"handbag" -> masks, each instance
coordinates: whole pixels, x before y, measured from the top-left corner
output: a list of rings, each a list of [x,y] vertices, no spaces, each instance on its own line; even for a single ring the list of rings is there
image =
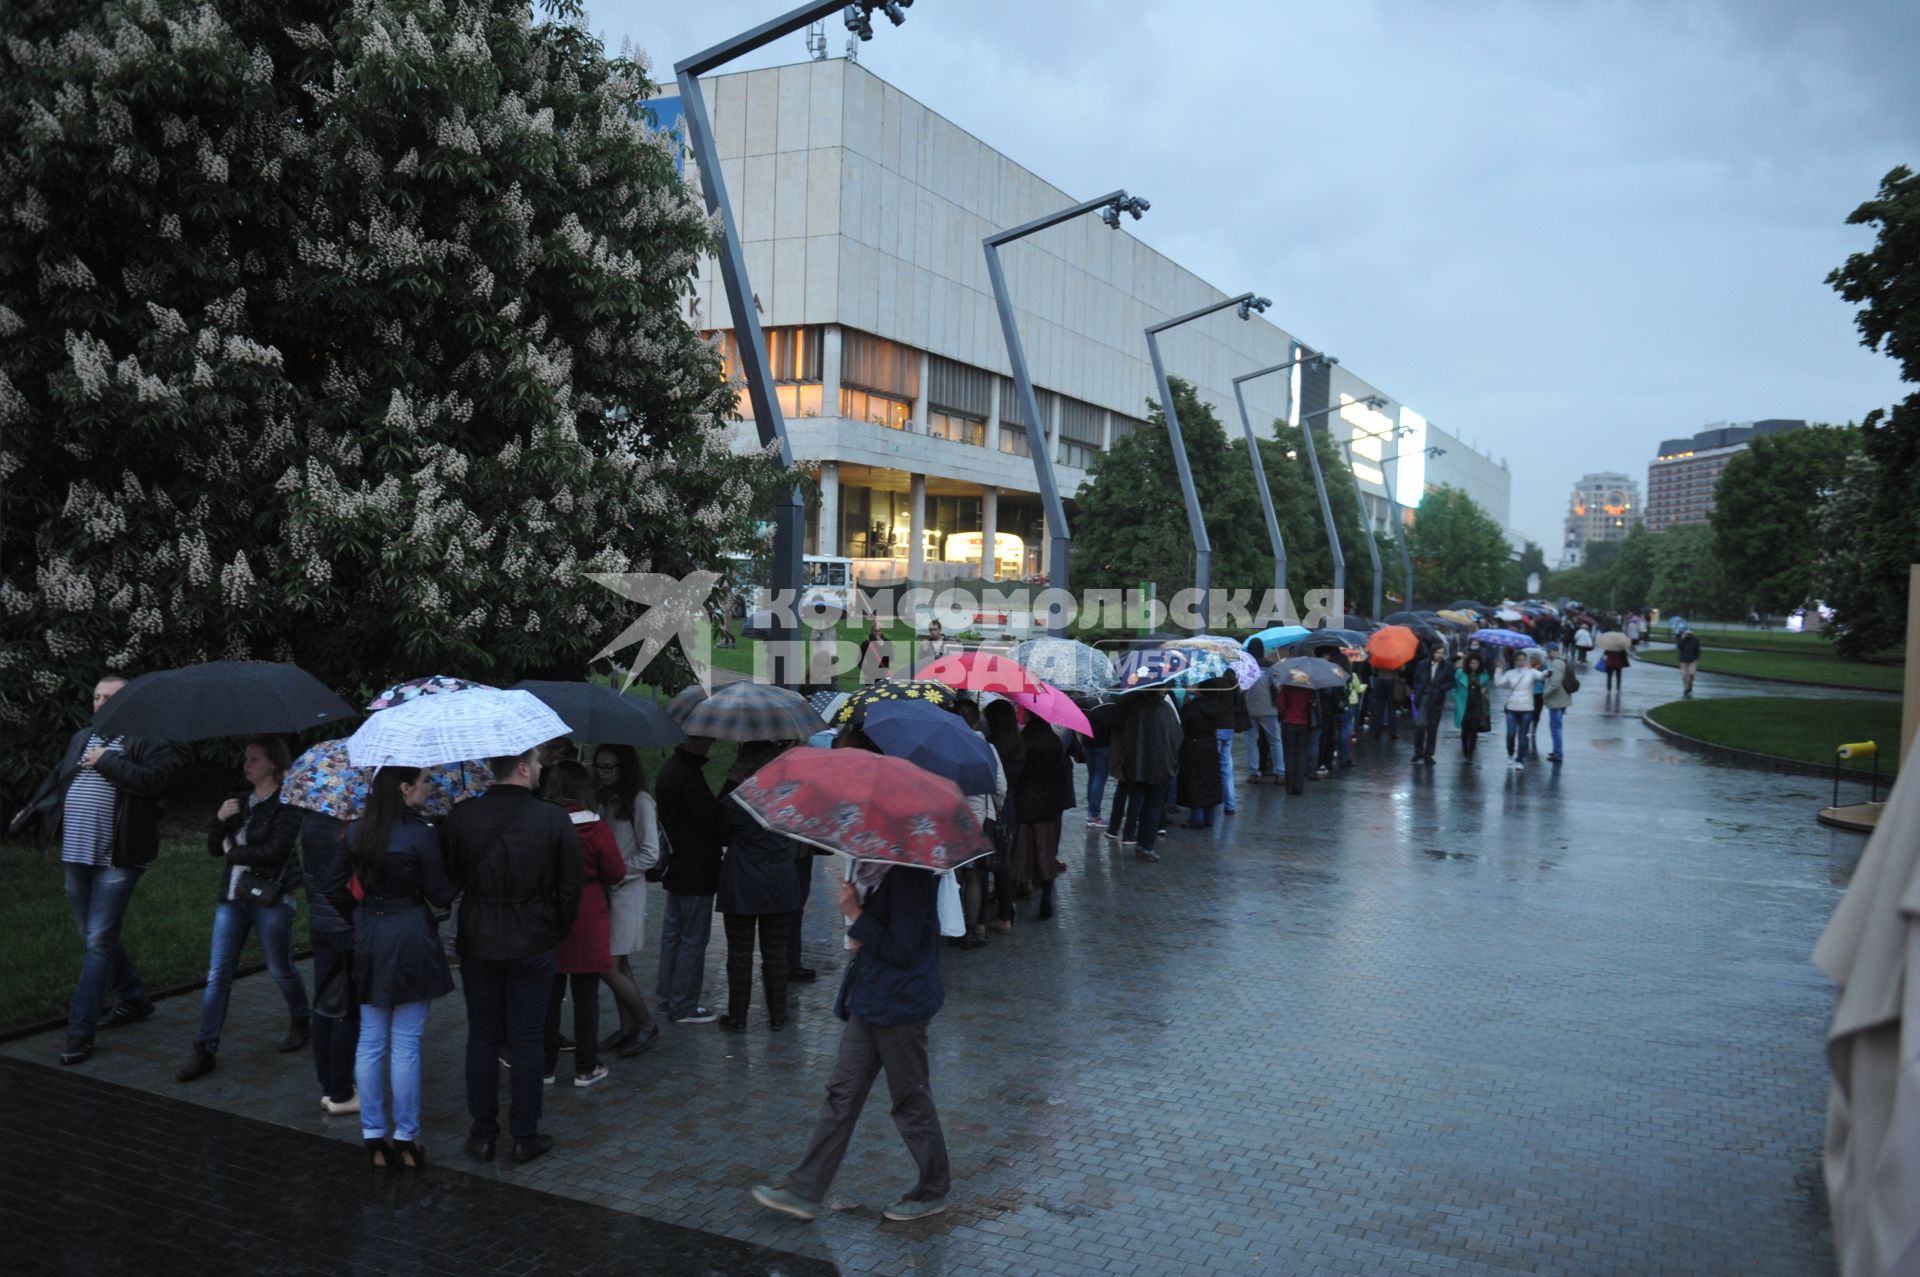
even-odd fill
[[[1566,665],[1563,670],[1562,689],[1569,694],[1577,693],[1580,689],[1580,682],[1571,665]]]
[[[247,868],[241,868],[236,876],[233,893],[234,902],[262,906],[271,906],[280,903],[284,889],[283,883],[276,877],[271,878]]]
[[[965,937],[968,930],[960,892],[955,876],[951,871],[937,875],[937,909],[941,936],[951,938]]]

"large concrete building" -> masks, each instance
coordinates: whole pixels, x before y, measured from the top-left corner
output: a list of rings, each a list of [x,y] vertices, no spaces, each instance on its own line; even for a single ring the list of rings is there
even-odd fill
[[[1622,472],[1603,472],[1582,475],[1570,494],[1568,512],[1565,520],[1561,567],[1577,567],[1583,563],[1587,544],[1623,540],[1641,517],[1639,482]]]
[[[1757,437],[1806,428],[1807,422],[1795,419],[1769,419],[1747,423],[1718,423],[1688,438],[1663,440],[1655,460],[1649,465],[1644,520],[1649,531],[1658,532],[1677,526],[1705,523],[1713,508],[1714,488],[1720,474],[1731,458],[1748,449]]]
[[[1030,449],[1048,447],[1068,512],[1094,457],[1143,423],[1154,387],[1143,328],[1230,295],[1092,215],[1019,242],[1003,254],[1039,400],[1040,420],[1022,419],[980,243],[986,235],[1075,203],[1070,196],[853,62],[829,60],[709,77],[704,89],[796,460],[819,468],[820,500],[807,514],[806,551],[854,557],[864,578],[905,575],[922,580],[983,570],[1001,577],[1043,574],[1047,547]],[[1425,488],[1425,419],[1343,365],[1311,387],[1275,375],[1246,385],[1256,428],[1331,404],[1351,404],[1328,418],[1337,440],[1407,425],[1393,479],[1402,503],[1415,506]],[[1243,323],[1228,311],[1166,334],[1161,346],[1169,373],[1194,383],[1234,438],[1240,434],[1231,378],[1293,357],[1294,337],[1261,317]],[[1505,525],[1509,488],[1505,469],[1452,440],[1445,472]],[[731,349],[732,319],[715,263],[706,262],[688,304],[688,319]],[[1380,441],[1361,437],[1353,442],[1372,518],[1388,523]],[[664,126],[680,116],[679,101],[666,95],[651,103]],[[1378,392],[1389,400],[1383,414],[1355,402]],[[751,423],[738,427],[741,447],[757,446]]]

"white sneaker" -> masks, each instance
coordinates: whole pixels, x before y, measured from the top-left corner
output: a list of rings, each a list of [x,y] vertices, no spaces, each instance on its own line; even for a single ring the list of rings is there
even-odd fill
[[[573,1079],[573,1085],[577,1088],[586,1088],[606,1079],[609,1075],[609,1068],[603,1064],[584,1074],[577,1074]]]
[[[360,1113],[360,1104],[357,1093],[344,1102],[335,1102],[325,1095],[322,1096],[322,1107],[330,1114],[338,1115]]]

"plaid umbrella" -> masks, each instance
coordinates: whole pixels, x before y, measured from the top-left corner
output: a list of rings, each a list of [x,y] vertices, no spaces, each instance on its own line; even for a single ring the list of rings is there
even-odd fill
[[[282,781],[279,800],[292,806],[331,815],[345,821],[357,819],[363,810],[376,768],[355,768],[349,760],[345,738],[318,743],[297,757]],[[484,793],[492,781],[492,774],[483,762],[471,761],[426,768],[429,789],[424,811],[430,815],[445,815],[457,801]]]
[[[1068,639],[1040,638],[1021,642],[1011,649],[1009,656],[1027,670],[1033,677],[1071,694],[1090,694],[1104,692],[1112,688],[1117,678],[1113,661],[1103,652],[1089,645]]]
[[[545,742],[571,734],[566,722],[529,692],[515,690],[475,689],[419,697],[375,714],[348,738],[349,759],[355,766],[434,766],[469,759],[516,755]]]
[[[689,711],[682,724],[688,735],[738,741],[804,741],[823,728],[824,722],[800,694],[776,685],[741,681],[720,688]]]
[[[882,679],[866,685],[853,692],[839,710],[834,720],[836,724],[856,723],[860,721],[867,706],[883,701],[900,700],[920,701],[944,708],[952,706],[959,699],[953,688],[944,682],[929,679],[899,680]]]
[[[406,680],[383,689],[365,706],[368,711],[384,710],[424,696],[456,691],[479,689],[491,690],[490,685],[450,676],[434,675]]]
[[[668,715],[684,728],[687,718],[695,707],[707,699],[709,693],[704,687],[694,684],[675,694],[668,702],[665,708]]]
[[[994,848],[957,785],[899,758],[859,749],[790,751],[769,762],[735,788],[730,798],[771,831],[853,858],[942,872],[993,853]]]
[[[917,681],[935,680],[956,689],[978,693],[991,692],[1003,694],[1019,691],[1033,691],[1037,685],[1035,678],[1014,659],[991,652],[974,651],[944,655],[928,662],[915,672]]]

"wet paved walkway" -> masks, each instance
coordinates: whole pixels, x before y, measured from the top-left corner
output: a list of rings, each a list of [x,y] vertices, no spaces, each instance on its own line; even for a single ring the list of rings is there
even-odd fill
[[[1641,710],[1677,695],[1677,673],[1637,663],[1619,711],[1603,709],[1597,677],[1575,700],[1565,766],[1508,773],[1494,736],[1474,769],[1445,741],[1437,767],[1410,767],[1405,743],[1298,797],[1256,787],[1220,831],[1170,834],[1162,864],[1144,866],[1069,818],[1058,919],[1029,921],[981,953],[944,952],[949,1004],[933,1026],[934,1083],[954,1159],[956,1209],[921,1226],[884,1224],[877,1213],[912,1180],[882,1097],[870,1106],[827,1215],[809,1226],[756,1210],[745,1188],[791,1164],[811,1123],[839,1030],[828,1009],[838,954],[810,943],[824,980],[806,991],[786,1033],[668,1027],[658,1049],[587,1092],[562,1084],[546,1093],[555,1153],[527,1167],[473,1167],[470,1174],[828,1262],[846,1273],[1819,1274],[1832,1271],[1818,1163],[1826,1084],[1822,1048],[1831,992],[1806,959],[1864,843],[1814,823],[1825,782],[1742,770],[1673,750],[1637,721]],[[192,1037],[194,1007],[177,999],[148,1022],[103,1036],[89,1075],[345,1142],[359,1137],[355,1120],[321,1115],[309,1065],[277,1056],[278,993],[259,976],[237,986],[219,1072],[189,1087],[170,1081]],[[427,1135],[447,1184],[463,1178],[459,997],[435,1005],[426,1049]],[[306,1138],[278,1172],[290,1197],[322,1174],[324,1144]],[[1753,683],[1702,676],[1700,695],[1760,695]],[[8,1045],[3,1053],[47,1062],[58,1044],[47,1036]],[[198,1150],[180,1173],[217,1176]],[[828,935],[824,890],[809,934]],[[246,1165],[248,1142],[211,1144]],[[708,993],[722,997],[716,940]],[[357,1149],[341,1144],[337,1164],[357,1169]]]

